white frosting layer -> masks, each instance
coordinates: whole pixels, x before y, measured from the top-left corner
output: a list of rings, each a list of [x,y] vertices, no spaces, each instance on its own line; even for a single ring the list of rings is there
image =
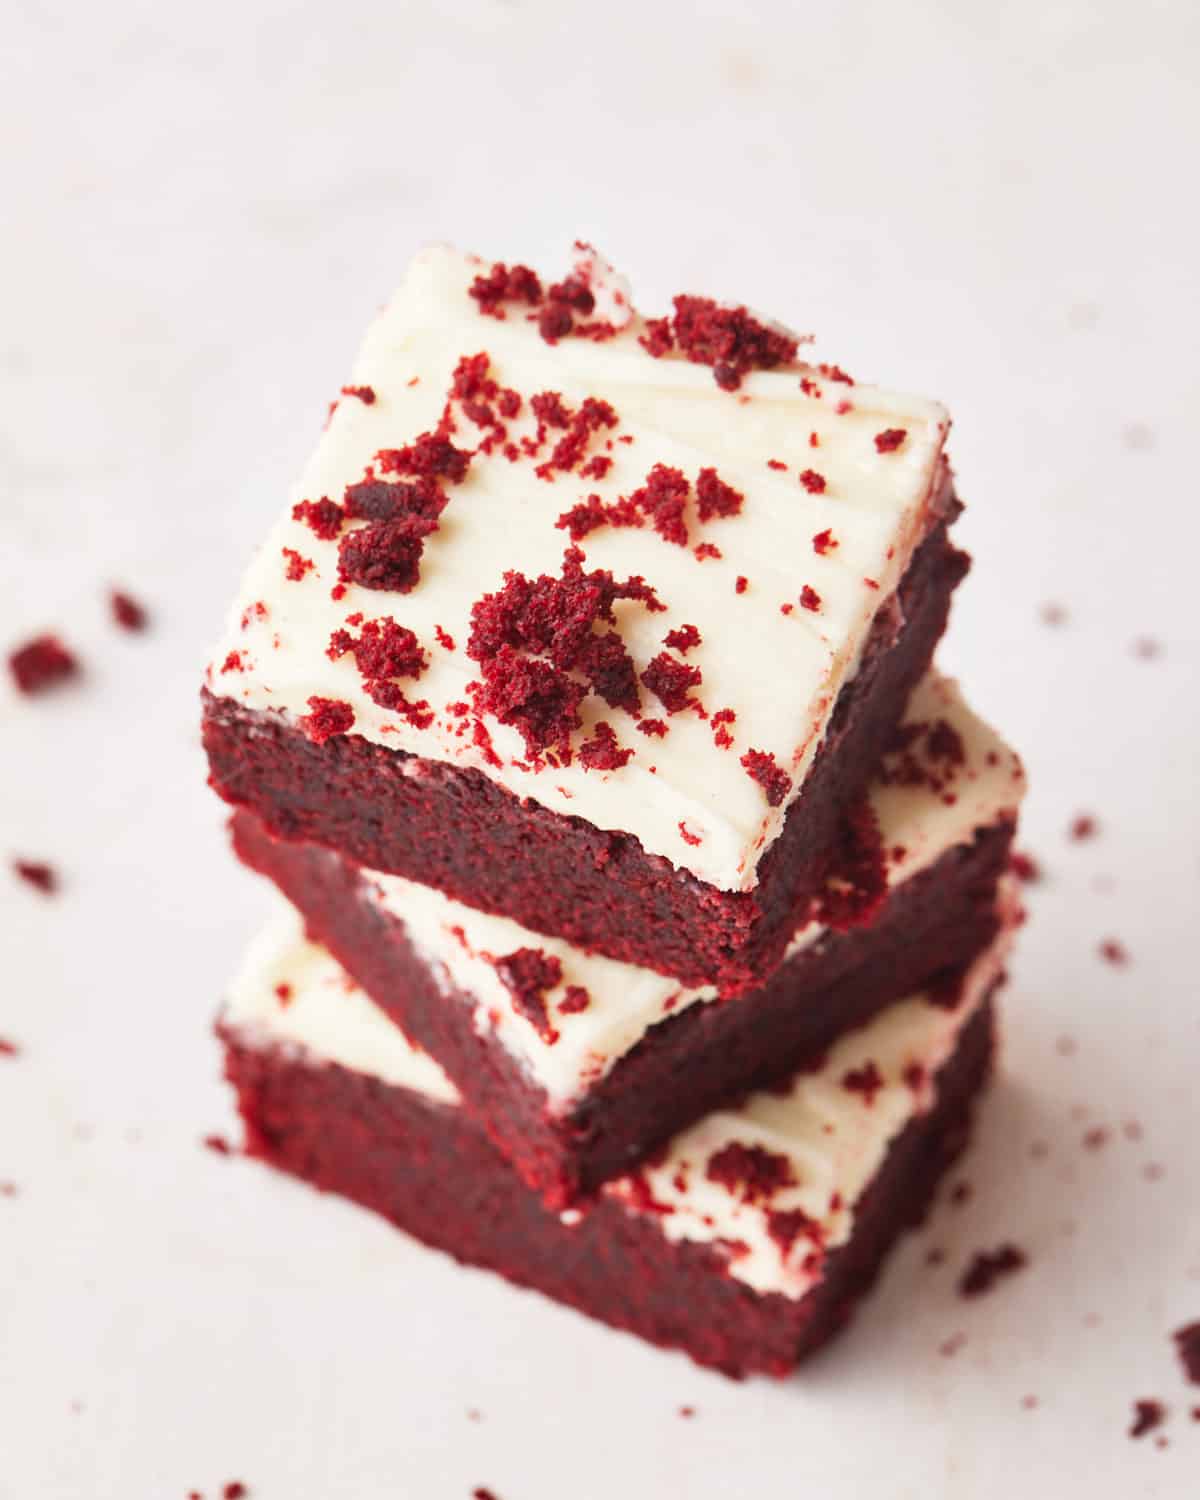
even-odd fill
[[[222,1020],[248,1044],[296,1051],[451,1105],[459,1103],[459,1093],[435,1061],[408,1041],[324,949],[306,940],[299,914],[280,901],[280,911],[249,948],[227,998]]]
[[[564,941],[534,933],[511,920],[471,909],[426,886],[377,872],[363,872],[380,906],[405,926],[412,945],[459,1003],[472,1003],[477,1030],[492,1032],[557,1108],[564,1109],[609,1069],[666,1015],[717,997],[715,987],[687,988],[653,971],[583,951]],[[1017,755],[966,705],[954,683],[931,673],[917,688],[907,708],[905,722],[914,725],[942,720],[959,735],[964,753],[963,765],[949,768],[938,762],[939,786],[873,783],[870,792],[889,859],[886,872],[893,886],[908,879],[1004,816],[1015,816],[1026,785]],[[518,1012],[492,961],[523,948],[536,948],[560,960],[563,979],[544,996],[556,1039],[549,1043],[530,1019]],[[582,986],[590,996],[586,1010],[564,1014],[558,1009],[571,986]],[[818,940],[825,929],[810,923],[791,943],[789,955]],[[753,1003],[751,995],[727,1003]],[[927,763],[917,744],[918,763]]]
[[[516,441],[534,431],[527,398],[555,390],[574,408],[590,395],[612,402],[620,422],[588,449],[613,461],[604,478],[536,478],[534,460],[477,455],[425,546],[419,585],[407,595],[349,586],[336,601],[337,542],[320,540],[287,509],[250,568],[209,672],[210,687],[255,709],[305,716],[310,696],[340,699],[354,708],[353,733],[427,759],[474,767],[513,792],[606,829],[632,832],[646,849],[722,890],[750,890],[761,854],[773,841],[813,759],[839,691],[855,670],[875,612],[894,588],[931,520],[931,495],[941,476],[947,414],[933,403],[825,379],[813,367],[750,373],[735,394],[718,389],[711,369],[677,356],[654,360],[636,342],[645,325],[636,316],[606,343],[571,336],[551,347],[515,308],[502,322],[480,314],[467,289],[483,263],[445,248],[416,257],[399,291],[371,329],[353,370],[352,383],[373,389],[375,401],[342,398],[291,499],[341,498],[382,449],[400,447],[437,426],[459,357],[487,351],[495,378],[525,397],[524,413],[508,427]],[[668,608],[661,614],[629,601],[617,605],[619,630],[639,672],[661,651],[668,631],[691,623],[703,639],[684,659],[704,674],[696,695],[706,711],[733,710],[732,748],[718,748],[710,724],[690,710],[669,716],[649,690],[642,690],[643,714],[669,723],[665,739],[643,736],[630,716],[591,695],[582,706],[586,734],[603,719],[634,757],[617,772],[588,771],[580,764],[532,769],[517,731],[487,719],[499,766],[492,765],[448,705],[464,701],[478,668],[465,654],[472,603],[501,586],[505,570],[558,575],[568,536],[554,521],[591,493],[607,502],[631,494],[656,463],[677,467],[692,481],[709,465],[746,497],[741,515],[699,525],[694,498],[688,504],[689,547],[673,546],[650,529],[602,527],[581,541],[587,567],[645,577]],[[367,697],[352,657],[327,658],[328,639],[357,611],[369,620],[387,615],[415,632],[432,661],[419,682],[401,685],[436,711],[434,723],[422,731]],[[739,761],[747,749],[769,752],[792,776],[792,795],[774,809]],[[609,268],[591,263],[601,304],[615,312],[626,293]],[[316,565],[301,581],[287,581],[285,546]],[[880,454],[873,437],[893,427],[908,434],[898,450]],[[455,442],[472,446],[481,432],[459,414]],[[825,477],[825,493],[811,494],[797,479],[808,468]],[[797,603],[805,584],[821,597],[818,613]],[[818,556],[812,538],[828,529],[838,545]],[[693,550],[704,541],[723,555],[700,561]],[[222,671],[230,652],[239,653],[244,670]],[[453,651],[439,641],[436,626],[453,638]]]
[[[917,996],[892,1006],[867,1025],[840,1040],[818,1071],[798,1075],[786,1092],[754,1094],[741,1108],[713,1113],[674,1139],[660,1164],[608,1184],[603,1192],[648,1215],[670,1241],[738,1243],[745,1248],[729,1258],[728,1273],[758,1291],[801,1297],[821,1278],[820,1256],[809,1255],[816,1243],[829,1250],[848,1241],[853,1231],[856,1206],[902,1128],[934,1103],[933,1075],[954,1050],[960,1032],[1002,970],[1007,940],[1002,937],[969,971],[958,1007],[949,1011]],[[448,1105],[458,1102],[456,1091],[430,1058],[415,1049],[323,951],[304,941],[297,918],[288,914],[255,944],[227,1003],[223,1020],[248,1046],[295,1049],[314,1062],[332,1062]],[[711,1157],[732,1144],[762,1149],[784,1159],[791,1184],[754,1203],[705,1175]],[[770,1213],[799,1209],[817,1226],[815,1239],[805,1232],[787,1247],[771,1234]],[[879,1071],[880,1083],[870,1099],[844,1085],[845,1074],[870,1063]],[[281,1003],[276,986],[289,986],[287,1004]],[[659,1209],[645,1209],[646,1191]]]

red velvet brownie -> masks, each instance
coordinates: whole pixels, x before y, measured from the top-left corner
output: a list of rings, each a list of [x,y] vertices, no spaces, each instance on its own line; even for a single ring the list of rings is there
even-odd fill
[[[820,910],[795,933],[783,964],[759,988],[721,1001],[714,987],[688,988],[655,972],[593,954],[454,901],[430,887],[361,868],[326,849],[276,840],[246,812],[234,817],[235,848],[246,863],[272,878],[303,916],[310,936],[324,944],[386,1014],[445,1069],[469,1109],[521,1175],[552,1207],[568,1204],[635,1164],[667,1138],[739,1092],[767,1085],[891,1002],[968,962],[994,938],[998,924],[996,896],[1025,784],[1019,758],[965,705],[954,684],[931,674],[919,687],[869,789],[871,843],[859,846]],[[846,930],[840,918],[860,901],[875,909],[870,921]]]
[[[293,917],[281,936],[270,933],[253,954],[218,1024],[252,1155],[378,1212],[426,1243],[506,1277],[733,1376],[785,1373],[844,1324],[898,1234],[921,1215],[944,1168],[962,1146],[973,1099],[987,1076],[992,1046],[991,995],[1002,974],[1003,936],[950,986],[894,1004],[785,1084],[704,1118],[635,1173],[609,1183],[589,1210],[556,1215],[523,1185],[460,1106],[454,1087],[426,1055],[417,1051],[321,949],[299,942]]]
[[[774,966],[823,874],[828,851],[944,627],[951,594],[967,566],[946,535],[958,507],[943,449],[949,420],[940,406],[854,383],[835,367],[800,360],[800,341],[742,310],[681,296],[671,318],[642,320],[610,271],[585,251],[573,276],[546,289],[534,274],[438,249],[422,253],[374,327],[289,507],[250,569],[206,678],[205,736],[214,786],[281,837],[326,845],[369,867],[433,885],[460,901],[688,982],[748,987]]]

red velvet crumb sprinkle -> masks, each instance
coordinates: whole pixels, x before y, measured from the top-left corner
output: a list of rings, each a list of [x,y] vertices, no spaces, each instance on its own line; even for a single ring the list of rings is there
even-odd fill
[[[874,438],[874,444],[878,452],[882,454],[896,451],[903,443],[907,435],[907,429],[891,428],[877,433]]]
[[[384,472],[459,482],[465,478],[471,462],[471,454],[454,446],[442,433],[434,431],[421,434],[413,444],[397,449],[385,449],[378,452],[377,459]]]
[[[633,756],[632,749],[622,749],[610,724],[600,721],[595,727],[592,738],[583,742],[579,749],[579,759],[585,770],[611,771],[622,768]]]
[[[214,1133],[204,1137],[202,1141],[203,1146],[215,1154],[226,1156],[233,1155],[233,1149],[227,1140],[220,1135]]]
[[[695,702],[689,691],[700,684],[703,675],[698,667],[679,662],[665,653],[659,653],[647,666],[641,674],[641,680],[659,700],[671,715],[689,708]]]
[[[148,617],[145,608],[128,594],[119,590],[113,590],[110,594],[110,607],[115,622],[123,629],[133,632],[138,632],[146,628]]]
[[[419,581],[419,567],[424,545],[422,529],[414,527],[409,517],[393,521],[373,523],[343,536],[339,544],[338,577],[345,583],[355,583],[374,590],[409,593]]]
[[[813,536],[812,541],[814,552],[823,557],[838,547],[838,541],[833,535],[831,529],[826,529]]]
[[[800,591],[799,602],[803,608],[811,612],[819,612],[822,604],[821,597],[811,586],[805,584]]]
[[[1128,964],[1129,960],[1128,952],[1122,943],[1115,939],[1109,938],[1102,941],[1099,946],[1099,953],[1104,961],[1114,966],[1122,967]]]
[[[884,1085],[884,1079],[874,1060],[869,1060],[860,1067],[847,1070],[841,1080],[842,1087],[849,1092],[856,1093],[862,1096],[863,1103],[869,1107],[874,1103],[876,1096]]]
[[[992,1251],[979,1251],[972,1259],[959,1282],[959,1293],[964,1297],[972,1297],[988,1293],[998,1280],[1024,1268],[1028,1262],[1028,1257],[1022,1250],[1011,1244],[1005,1244]]]
[[[664,645],[685,654],[691,649],[701,644],[701,636],[697,626],[690,624],[685,624],[668,632],[664,639]]]
[[[508,301],[524,303],[532,308],[542,302],[543,292],[540,280],[534,271],[523,265],[508,267],[502,262],[496,262],[487,273],[476,276],[469,289],[469,295],[476,300],[481,313],[501,318],[505,316],[501,304]]]
[[[718,547],[713,543],[706,541],[697,545],[694,549],[694,554],[697,560],[702,562],[711,559],[720,559],[723,555]]]
[[[630,495],[627,503],[646,518],[664,540],[679,546],[686,546],[688,541],[687,529],[683,518],[685,505],[690,492],[689,482],[680,470],[658,463],[651,470],[643,486]]]
[[[395,521],[407,519],[414,534],[424,535],[436,529],[438,519],[448,502],[446,494],[436,480],[427,475],[412,480],[390,481],[367,479],[347,487],[343,499],[345,515],[350,518],[372,521]]]
[[[526,947],[493,961],[498,975],[511,994],[514,1009],[534,1026],[542,1040],[549,1045],[557,1041],[558,1034],[549,1021],[545,997],[546,992],[562,981],[562,965],[559,959],[539,948]]]
[[[768,1236],[778,1245],[782,1255],[787,1257],[797,1239],[803,1237],[814,1242],[819,1246],[823,1243],[823,1229],[819,1222],[813,1219],[800,1208],[788,1210],[773,1210],[768,1212],[767,1219]]]
[[[280,982],[274,986],[274,993],[281,1006],[285,1008],[289,1005],[294,995],[292,986],[286,982]]]
[[[80,669],[78,660],[55,634],[45,634],[35,638],[9,655],[10,670],[19,691],[27,695],[37,695],[77,675]]]
[[[680,835],[684,842],[690,846],[699,846],[702,842],[702,837],[693,833],[687,828],[686,823],[681,820],[678,824],[678,828]]]
[[[0,1056],[12,1058],[19,1056],[21,1049],[17,1044],[5,1038],[0,1037]]]
[[[752,316],[744,306],[723,307],[710,298],[682,295],[673,299],[672,331],[675,344],[691,362],[710,365],[719,388],[732,392],[740,386],[744,375],[754,369],[770,369],[792,362],[799,342],[790,336],[770,328]]]
[[[728,518],[740,513],[745,496],[721,479],[714,468],[709,467],[699,470],[696,484],[698,511],[701,522],[705,523],[715,518]]]
[[[740,758],[740,763],[754,780],[763,788],[768,804],[773,807],[781,804],[791,789],[791,779],[770,752],[750,749]]]
[[[1161,1401],[1154,1399],[1140,1399],[1134,1401],[1132,1422],[1128,1430],[1128,1436],[1133,1439],[1138,1439],[1162,1425],[1167,1415],[1167,1409]]]
[[[557,1007],[560,1014],[573,1014],[582,1012],[589,1007],[591,999],[590,993],[585,987],[578,985],[569,985],[566,989],[563,997]]]
[[[348,397],[357,398],[366,405],[373,405],[377,398],[374,388],[368,385],[346,385],[341,387],[340,395]]]
[[[745,576],[739,575],[735,582],[735,593],[739,595],[744,594],[748,586],[748,580]]]
[[[364,623],[357,640],[344,628],[332,633],[326,655],[334,661],[349,653],[353,655],[359,671],[365,679],[418,678],[428,665],[428,657],[412,630],[398,624],[393,618],[386,616]]]
[[[1171,1335],[1186,1377],[1190,1383],[1200,1385],[1200,1319],[1179,1328]]]
[[[772,1152],[759,1145],[748,1146],[739,1142],[731,1142],[711,1155],[706,1164],[705,1175],[708,1180],[726,1188],[730,1193],[747,1203],[758,1203],[795,1182],[790,1161],[786,1156]]]
[[[732,709],[724,708],[712,714],[710,724],[716,746],[722,749],[729,749],[733,743],[733,738],[727,727],[736,721],[736,714]]]
[[[439,625],[435,625],[434,629],[435,633],[435,637],[440,645],[447,651],[454,651],[456,648],[454,638]]]
[[[334,736],[348,733],[356,719],[351,705],[343,701],[310,695],[307,702],[311,712],[297,721],[305,733],[314,743],[321,745]]]
[[[285,576],[288,581],[301,581],[315,566],[313,561],[304,557],[295,549],[284,547],[281,554],[287,561]]]
[[[827,482],[824,476],[811,468],[803,471],[799,476],[800,482],[807,492],[817,494],[825,492],[827,486]]]
[[[674,349],[674,338],[671,328],[671,320],[667,317],[646,320],[644,335],[640,336],[638,342],[652,357],[659,358]]]
[[[234,1480],[226,1483],[222,1490],[222,1500],[244,1500],[249,1493],[247,1487],[243,1482]]]
[[[338,535],[345,518],[342,508],[326,496],[316,501],[303,500],[293,505],[292,518],[307,525],[319,539],[328,541],[333,539]]]
[[[767,468],[777,471],[787,471],[788,467],[787,463],[776,459],[769,459],[767,462]]]
[[[13,870],[19,878],[45,895],[52,895],[58,890],[58,876],[54,868],[46,862],[15,859],[11,862]]]
[[[665,721],[656,719],[644,718],[638,721],[637,727],[644,735],[660,738],[664,737],[668,732],[668,726]]]
[[[1076,842],[1085,841],[1095,836],[1098,830],[1097,820],[1091,814],[1080,814],[1074,818],[1069,828],[1069,836],[1071,840]]]

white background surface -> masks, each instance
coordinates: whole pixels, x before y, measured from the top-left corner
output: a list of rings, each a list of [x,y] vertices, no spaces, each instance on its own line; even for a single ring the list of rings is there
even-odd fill
[[[1200,28],[1191,4],[564,5],[468,0],[457,5],[122,4],[9,7],[0,95],[4,220],[0,290],[0,645],[58,626],[86,656],[87,679],[50,699],[0,698],[0,854],[50,858],[65,875],[58,900],[0,879],[0,1031],[24,1049],[0,1071],[0,1242],[0,1497],[175,1498],[241,1477],[258,1500],[458,1500],[482,1483],[504,1500],[657,1496],[1185,1497],[1200,1491],[1200,1429],[1166,1335],[1200,1311],[1197,727],[1197,214],[1194,182]],[[1046,863],[1007,1000],[1006,1063],[965,1170],[975,1194],[906,1244],[849,1336],[792,1382],[732,1384],[417,1248],[365,1215],[199,1146],[204,1133],[233,1127],[209,1025],[224,983],[268,896],[229,860],[196,739],[199,670],[239,570],[303,458],[365,323],[418,243],[435,237],[553,269],[576,234],[601,244],[652,310],[681,288],[742,298],[818,335],[820,357],[949,402],[974,570],[942,658],[1027,756],[1034,784],[1023,842]],[[969,1253],[1011,1237],[1029,1250],[1031,1268],[974,1304],[952,1290]],[[146,598],[155,620],[145,638],[116,633],[104,615],[110,580]],[[1125,1437],[1132,1399],[1169,1402],[1166,1450]],[[1071,845],[1064,828],[1083,809],[1101,820],[1096,840]],[[1127,969],[1101,964],[1096,944],[1111,934],[1129,946]],[[1097,1123],[1116,1133],[1098,1152],[1079,1141]],[[1069,611],[1056,630],[1039,620],[1048,600]],[[1155,661],[1134,656],[1138,636],[1163,643]]]

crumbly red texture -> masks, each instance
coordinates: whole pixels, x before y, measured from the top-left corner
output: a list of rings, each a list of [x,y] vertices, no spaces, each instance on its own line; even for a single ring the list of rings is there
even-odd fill
[[[664,639],[664,645],[683,654],[700,644],[702,639],[698,628],[691,624],[685,624],[667,633]]]
[[[322,745],[332,737],[347,734],[355,722],[355,716],[352,707],[347,702],[311,695],[307,701],[311,713],[298,719],[299,725],[309,739],[317,745]]]
[[[233,1149],[229,1142],[221,1135],[213,1133],[203,1137],[202,1143],[205,1148],[220,1156],[228,1156],[233,1154]]]
[[[586,770],[608,771],[621,769],[632,757],[634,752],[630,749],[620,747],[615,732],[607,722],[598,722],[591,738],[583,742],[579,749],[579,760]]]
[[[801,1299],[757,1293],[728,1275],[726,1255],[718,1246],[667,1242],[656,1215],[640,1213],[606,1195],[575,1226],[566,1226],[521,1183],[465,1112],[291,1052],[257,1050],[225,1032],[226,1074],[237,1090],[247,1153],[372,1209],[423,1241],[471,1264],[483,1266],[660,1346],[682,1348],[697,1362],[739,1377],[756,1371],[781,1376],[839,1329],[873,1281],[884,1255],[901,1232],[925,1212],[942,1173],[966,1138],[972,1103],[988,1072],[991,1044],[990,1016],[985,1010],[964,1030],[956,1053],[938,1074],[937,1104],[898,1135],[876,1177],[856,1206],[854,1235],[825,1259],[818,1285]]]
[[[590,992],[585,987],[578,985],[571,985],[566,987],[564,994],[557,1007],[559,1013],[564,1015],[580,1013],[588,1008],[591,1002]]]
[[[740,762],[752,779],[762,787],[769,806],[780,806],[791,789],[791,778],[778,762],[772,753],[754,749],[750,749],[742,755]]]
[[[238,813],[233,822],[235,849],[243,861],[270,878],[302,913],[307,930],[327,947],[406,1034],[439,1062],[521,1175],[551,1202],[563,1206],[636,1163],[665,1140],[746,1089],[764,1088],[824,1051],[844,1029],[863,1024],[888,1003],[925,989],[932,973],[946,973],[957,997],[959,972],[997,932],[996,883],[1005,866],[1013,828],[1002,822],[897,886],[871,926],[833,934],[793,955],[734,1004],[692,1005],[664,1017],[565,1110],[552,1104],[501,1042],[476,1030],[474,997],[447,993],[410,944],[403,922],[383,911],[358,865],[312,846],[275,840],[248,814]],[[621,884],[619,868],[606,889]]]
[[[437,521],[448,502],[446,494],[436,480],[427,476],[421,476],[413,480],[387,481],[376,479],[364,480],[347,487],[343,499],[344,515],[349,518],[378,522],[407,520],[413,535],[424,535],[436,529]]]
[[[865,1105],[872,1106],[876,1096],[884,1084],[884,1079],[876,1063],[871,1059],[859,1067],[847,1070],[841,1080],[842,1087],[847,1091],[860,1095]]]
[[[810,493],[817,494],[825,492],[827,485],[825,476],[810,468],[801,472],[799,479],[803,487]]]
[[[471,455],[468,451],[457,448],[443,432],[433,431],[422,434],[411,444],[398,449],[383,449],[377,455],[377,460],[383,472],[413,476],[430,480],[444,480],[454,483],[460,482],[466,477],[471,461]]]
[[[735,1140],[709,1156],[704,1173],[708,1180],[721,1186],[744,1203],[761,1203],[783,1188],[794,1185],[795,1179],[790,1160],[782,1154],[771,1152],[759,1145],[748,1146]]]
[[[951,593],[968,566],[939,527],[918,550],[901,586],[900,608],[880,610],[857,676],[843,689],[805,781],[804,794],[793,801],[779,836],[758,863],[758,883],[751,892],[722,892],[645,851],[634,837],[523,802],[478,771],[440,762],[422,762],[420,776],[410,774],[411,755],[351,735],[323,752],[281,715],[248,709],[232,698],[206,692],[204,736],[214,788],[230,802],[253,808],[280,836],[337,847],[366,867],[421,880],[458,899],[611,956],[673,975],[686,984],[716,983],[728,991],[753,987],[780,959],[798,918],[822,882],[841,810],[853,802],[876,768],[879,745],[887,742],[913,687],[924,673],[945,623]],[[649,906],[657,913],[654,925],[644,921]]]
[[[1102,959],[1109,964],[1115,967],[1122,967],[1127,965],[1129,961],[1129,955],[1127,950],[1121,942],[1111,937],[1102,941],[1099,946],[1099,952]]]
[[[686,710],[695,703],[690,690],[698,686],[702,680],[701,668],[681,662],[663,652],[653,658],[641,674],[641,680],[659,700],[671,715]]]
[[[702,523],[719,518],[728,518],[740,513],[745,499],[743,494],[721,479],[713,467],[700,469],[696,484],[698,514]]]
[[[33,639],[9,655],[9,667],[18,690],[27,695],[38,695],[78,675],[80,671],[79,661],[57,635],[47,633]]]
[[[56,870],[46,862],[14,859],[11,866],[18,877],[44,894],[51,895],[55,893],[58,887],[58,876]]]
[[[1167,1418],[1167,1409],[1164,1403],[1155,1399],[1138,1399],[1133,1402],[1133,1416],[1128,1432],[1129,1438],[1138,1439],[1161,1426]]]
[[[1186,1377],[1190,1383],[1200,1385],[1200,1319],[1179,1328],[1171,1336]]]
[[[683,517],[686,503],[690,493],[690,483],[681,471],[658,463],[651,470],[643,486],[629,496],[628,504],[647,518],[657,533],[665,540],[679,546],[687,546],[688,534]]]
[[[992,1251],[980,1251],[975,1254],[959,1281],[959,1292],[964,1298],[982,1295],[990,1291],[998,1281],[1026,1267],[1028,1260],[1027,1253],[1009,1242]]]
[[[669,330],[673,344],[692,362],[712,366],[717,385],[728,392],[740,387],[744,375],[755,369],[771,369],[791,363],[797,353],[798,341],[791,336],[769,327],[754,317],[744,306],[724,307],[709,298],[681,295],[673,299],[674,313]],[[656,345],[661,344],[665,331],[659,323],[650,335]]]
[[[799,600],[801,607],[810,612],[820,612],[822,603],[821,596],[810,585],[804,584],[801,589]]]
[[[292,511],[292,519],[307,525],[319,539],[329,541],[337,537],[345,520],[345,513],[341,507],[327,497],[323,497],[317,501],[301,500],[294,505]]]
[[[110,593],[110,606],[114,621],[123,629],[132,632],[140,632],[146,628],[148,621],[147,610],[127,592],[113,589]]]
[[[373,523],[344,535],[339,542],[338,574],[342,583],[354,583],[373,590],[409,593],[419,581],[425,533],[405,518],[387,522]]]
[[[545,994],[562,981],[562,965],[560,960],[541,949],[526,947],[493,961],[496,971],[511,995],[514,1009],[534,1026],[542,1040],[549,1044],[556,1042],[559,1034],[550,1023]]]
[[[1079,842],[1087,840],[1095,836],[1098,830],[1098,824],[1094,816],[1084,813],[1076,816],[1072,821],[1068,829],[1070,840]]]
[[[222,1488],[222,1500],[243,1500],[250,1493],[247,1487],[242,1481],[228,1481]]]
[[[726,749],[731,748],[734,742],[728,726],[736,722],[736,713],[732,709],[724,708],[712,713],[709,723],[713,733],[714,741],[718,748]]]
[[[874,444],[877,451],[882,454],[896,451],[905,441],[907,434],[907,429],[890,428],[875,434]]]
[[[533,308],[541,302],[543,293],[540,279],[534,271],[524,265],[515,265],[510,268],[503,262],[496,262],[488,272],[475,277],[469,290],[470,296],[476,300],[482,313],[501,318],[505,315],[502,303],[517,302]]]
[[[1032,884],[1039,882],[1042,878],[1042,872],[1038,863],[1031,855],[1024,851],[1014,850],[1010,857],[1010,869],[1013,875],[1023,883]]]
[[[340,395],[358,399],[366,405],[372,405],[378,400],[374,388],[369,385],[345,385],[341,387]]]
[[[799,1209],[769,1211],[767,1217],[768,1234],[779,1247],[782,1254],[787,1256],[798,1239],[805,1238],[819,1247],[823,1240],[822,1226]]]
[[[813,536],[812,541],[814,551],[819,555],[826,555],[837,547],[838,543],[831,530],[827,528]]]
[[[337,660],[348,653],[352,655],[370,693],[373,680],[397,678],[418,678],[428,665],[428,654],[422,649],[414,632],[398,624],[390,615],[363,622],[357,639],[346,629],[336,630],[331,636],[327,654],[331,660]]]

